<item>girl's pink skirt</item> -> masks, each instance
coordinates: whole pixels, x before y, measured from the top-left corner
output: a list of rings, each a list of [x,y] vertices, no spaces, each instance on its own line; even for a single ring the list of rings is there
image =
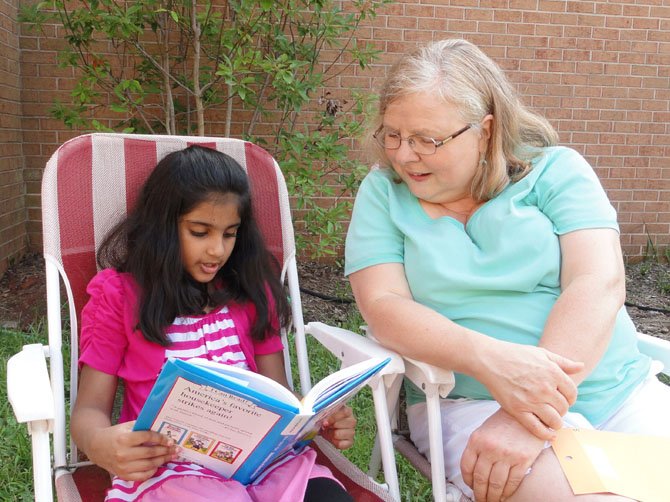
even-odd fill
[[[152,502],[182,500],[193,502],[217,500],[224,500],[228,502],[258,502],[271,500],[279,502],[293,502],[303,500],[308,480],[312,478],[323,477],[335,479],[329,469],[315,463],[316,453],[312,448],[306,448],[299,453],[288,455],[269,467],[266,471],[249,485],[244,485],[232,479],[226,479],[214,472],[197,464],[182,462],[171,462],[160,467],[151,479],[141,482],[125,481],[115,477],[105,500],[111,502],[133,501]]]

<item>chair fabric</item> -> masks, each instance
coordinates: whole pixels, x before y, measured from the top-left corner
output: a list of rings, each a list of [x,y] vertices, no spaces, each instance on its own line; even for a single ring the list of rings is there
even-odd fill
[[[281,265],[294,252],[293,235],[288,203],[282,207],[280,195],[287,197],[286,189],[275,161],[265,150],[251,143],[235,139],[193,138],[189,137],[128,135],[102,133],[79,136],[62,145],[49,161],[45,170],[42,185],[43,234],[45,255],[53,256],[68,277],[77,313],[86,301],[85,287],[96,271],[95,252],[110,229],[123,218],[138,196],[139,189],[156,163],[168,153],[196,144],[216,149],[230,155],[242,165],[249,175],[253,194],[253,207],[267,246]]]
[[[287,269],[292,300],[293,324],[304,331],[295,264],[295,246],[288,194],[282,173],[271,155],[258,146],[238,139],[96,133],[76,137],[62,145],[47,163],[42,182],[42,206],[44,253],[47,264],[47,280],[49,284],[49,267],[55,267],[65,285],[70,306],[71,354],[71,403],[76,399],[79,314],[87,300],[86,286],[97,270],[95,256],[98,248],[108,231],[125,216],[136,200],[141,186],[156,163],[168,153],[196,144],[222,151],[232,156],[247,171],[252,191],[253,209],[266,244],[282,267],[282,279]],[[108,473],[97,466],[66,463],[58,452],[66,450],[66,445],[55,446],[67,437],[64,418],[54,419],[55,481],[58,501],[102,501],[110,481]],[[319,455],[345,485],[355,491],[354,499],[362,501],[392,500],[388,494],[326,443],[320,449]],[[70,443],[69,457],[77,458],[76,448]],[[52,346],[52,316],[50,312],[49,317],[50,342]],[[61,320],[57,319],[58,329],[53,331],[59,334]],[[51,306],[50,310],[59,312],[60,308]]]

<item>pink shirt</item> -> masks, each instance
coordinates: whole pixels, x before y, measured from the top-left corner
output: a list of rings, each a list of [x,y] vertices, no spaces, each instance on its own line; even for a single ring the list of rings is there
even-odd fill
[[[136,327],[138,322],[137,307],[137,286],[131,275],[111,269],[101,270],[92,280],[86,289],[91,298],[82,310],[79,363],[87,365],[97,370],[123,379],[125,383],[124,400],[119,422],[134,420],[142,407],[166,359],[166,350],[175,350],[175,343],[166,348],[146,340]],[[249,369],[257,371],[255,356],[274,353],[283,350],[276,323],[263,341],[251,339],[250,332],[256,317],[255,305],[248,302],[243,304],[233,303],[227,305],[222,314],[221,308],[203,316],[186,316],[177,319],[197,319],[201,317],[210,323],[212,316],[222,315],[229,320],[237,338],[237,346],[246,359]],[[215,359],[217,350],[209,351],[204,356]],[[215,322],[226,322],[225,319],[214,319]]]

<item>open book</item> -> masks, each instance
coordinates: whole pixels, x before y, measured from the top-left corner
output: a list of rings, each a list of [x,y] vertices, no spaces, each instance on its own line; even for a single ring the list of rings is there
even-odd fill
[[[188,360],[169,359],[165,364],[135,423],[134,430],[154,430],[171,437],[181,448],[180,456],[182,460],[195,462],[219,473],[226,478],[233,478],[245,484],[251,481],[273,462],[291,450],[300,448],[316,435],[324,419],[335,411],[391,360],[374,358],[337,371],[319,382],[300,401],[292,392],[270,378],[235,367],[197,358]]]

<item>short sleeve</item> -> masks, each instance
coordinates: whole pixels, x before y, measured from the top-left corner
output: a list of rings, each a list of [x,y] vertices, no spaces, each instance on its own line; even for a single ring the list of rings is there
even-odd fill
[[[122,363],[128,343],[124,320],[125,316],[124,286],[122,276],[114,270],[106,269],[97,274],[88,285],[87,291],[90,296],[89,300],[82,310],[81,317],[80,352],[79,363],[88,365],[97,370],[113,375],[117,375]]]
[[[259,355],[265,355],[274,353],[282,351],[284,347],[279,334],[275,332],[273,335],[267,336],[264,340],[260,341],[254,339],[253,342],[254,350],[254,354]]]
[[[537,199],[537,206],[553,223],[555,233],[560,235],[576,230],[590,228],[611,228],[618,231],[617,216],[596,174],[586,160],[576,151],[566,148],[557,148],[551,150],[543,161],[542,172],[537,181],[533,191]]]
[[[280,332],[279,321],[276,309],[276,303],[269,287],[266,287],[266,292],[268,296],[268,314],[270,323],[270,327],[266,331],[264,340],[253,340],[254,354],[257,355],[265,355],[275,353],[283,350],[284,347],[279,334]]]
[[[357,194],[346,239],[345,252],[345,276],[367,267],[383,263],[404,263],[404,236],[394,221],[394,208],[403,206],[397,204],[399,187],[395,186],[391,173],[387,170],[376,169],[370,172],[362,182]]]

